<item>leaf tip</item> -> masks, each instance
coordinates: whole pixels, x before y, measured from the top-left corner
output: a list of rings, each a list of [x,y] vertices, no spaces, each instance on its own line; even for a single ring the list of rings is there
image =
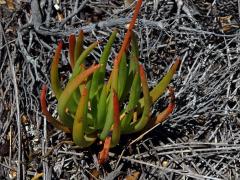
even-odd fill
[[[111,143],[111,135],[107,136],[104,142],[104,145],[102,150],[99,154],[98,162],[100,165],[104,165],[102,164],[106,163],[107,160],[109,156],[109,151]]]

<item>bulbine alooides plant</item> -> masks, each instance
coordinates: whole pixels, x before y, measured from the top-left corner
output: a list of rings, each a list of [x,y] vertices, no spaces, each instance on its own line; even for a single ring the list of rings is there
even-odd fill
[[[51,115],[47,109],[46,94],[46,85],[43,86],[41,94],[41,105],[43,113],[51,124],[57,128],[67,133],[72,133],[72,137],[75,144],[83,148],[89,147],[98,139],[104,142],[104,147],[100,154],[100,163],[105,161],[110,147],[114,147],[119,143],[121,134],[129,134],[141,131],[146,127],[150,128],[156,124],[161,122],[173,111],[174,105],[174,94],[170,93],[172,98],[167,108],[156,117],[151,117],[151,107],[165,91],[181,61],[178,58],[163,78],[151,91],[149,89],[145,72],[143,66],[139,62],[139,53],[137,36],[132,32],[142,1],[138,0],[133,17],[131,21],[119,52],[114,61],[113,67],[109,77],[106,76],[106,67],[117,32],[116,30],[113,31],[105,46],[98,63],[88,67],[86,65],[86,59],[93,50],[98,46],[99,42],[94,42],[85,49],[83,48],[84,34],[82,30],[77,37],[70,35],[69,40],[69,60],[72,71],[67,83],[64,87],[60,81],[58,65],[61,57],[62,41],[59,42],[54,55],[50,72],[51,88],[57,99],[57,104],[58,120]]]

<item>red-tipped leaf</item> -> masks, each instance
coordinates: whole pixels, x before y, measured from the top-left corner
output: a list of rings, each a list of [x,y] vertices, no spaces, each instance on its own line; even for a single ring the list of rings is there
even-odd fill
[[[48,86],[44,85],[43,84],[40,98],[41,107],[42,111],[42,113],[45,115],[48,122],[58,129],[63,131],[67,133],[70,133],[71,132],[69,128],[65,127],[61,122],[55,119],[47,109],[46,95],[47,87]]]
[[[62,41],[59,41],[58,45],[56,49],[55,54],[53,58],[53,60],[51,64],[50,75],[51,87],[57,99],[59,99],[60,96],[62,92],[62,90],[59,77],[58,67],[59,61],[61,55],[62,45],[63,47]]]

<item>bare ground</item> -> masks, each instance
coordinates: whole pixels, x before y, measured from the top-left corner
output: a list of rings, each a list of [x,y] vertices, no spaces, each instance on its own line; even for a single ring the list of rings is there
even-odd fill
[[[14,1],[15,8],[11,10],[5,5],[0,5],[0,146],[0,179],[8,179],[15,178],[30,179],[37,175],[44,179],[118,179],[128,178],[132,175],[132,179],[238,179],[240,171],[240,133],[239,129],[240,123],[240,92],[240,61],[239,57],[240,45],[239,23],[240,11],[240,2],[236,0],[229,1],[219,0],[158,0],[144,1],[135,31],[138,35],[141,55],[140,60],[143,64],[147,72],[149,86],[154,86],[162,77],[177,56],[181,56],[182,64],[171,84],[175,87],[177,101],[175,111],[167,121],[157,127],[141,139],[135,142],[136,136],[124,137],[119,146],[111,150],[109,162],[101,168],[98,164],[96,158],[102,145],[96,145],[88,149],[82,150],[72,144],[71,138],[60,132],[47,123],[41,112],[39,100],[41,85],[46,83],[49,87],[49,69],[53,52],[58,40],[62,39],[66,46],[62,58],[61,70],[63,77],[69,68],[67,61],[67,38],[70,33],[76,33],[82,28],[85,32],[86,38],[85,45],[97,39],[105,42],[114,27],[120,29],[119,42],[123,39],[125,26],[129,21],[133,12],[132,7],[125,6],[122,1],[112,0],[105,0],[61,1],[58,5],[60,9],[56,8],[57,1],[47,0],[32,0],[31,2],[25,1]],[[153,111],[159,111],[166,106],[166,95],[159,100]],[[48,98],[50,110],[54,113],[56,102],[50,92]],[[103,47],[100,45],[90,57],[97,60]],[[119,48],[116,44],[112,56],[113,58]],[[109,69],[113,61],[109,60]],[[131,143],[130,147],[125,145]]]

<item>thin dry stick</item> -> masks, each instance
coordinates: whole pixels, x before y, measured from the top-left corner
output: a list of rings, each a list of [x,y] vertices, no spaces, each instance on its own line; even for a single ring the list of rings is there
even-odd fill
[[[1,23],[0,24],[0,31],[4,32],[3,33],[3,38],[6,44],[7,53],[9,58],[9,62],[10,68],[12,75],[12,80],[14,88],[15,100],[16,109],[17,113],[16,115],[16,119],[18,134],[18,152],[17,175],[17,179],[21,179],[21,166],[22,148],[21,144],[22,144],[21,126],[20,115],[19,100],[18,96],[19,97],[17,82],[16,76],[15,74],[15,70],[12,57],[9,48],[4,31],[4,30]],[[15,51],[16,53],[16,48]]]
[[[127,157],[123,157],[123,159],[125,159],[134,163],[143,164],[141,165],[149,166],[154,168],[159,169],[166,172],[173,172],[177,174],[184,175],[182,176],[190,177],[198,179],[202,179],[217,180],[221,180],[218,178],[216,178],[208,176],[197,174],[195,173],[182,170],[178,170],[170,168],[163,167],[149,163],[147,163],[147,162],[134,159]]]
[[[48,145],[47,140],[47,121],[45,117],[44,120],[44,137],[42,143],[42,154],[43,158],[44,156],[47,152]],[[43,175],[44,179],[48,179],[49,176],[48,171],[49,173],[48,168],[49,170],[47,159],[44,159],[42,165],[43,163],[43,170],[44,174]]]
[[[74,12],[67,17],[61,22],[60,27],[63,27],[64,24],[66,24],[66,22],[72,18],[74,16],[80,11],[81,11],[88,2],[90,0],[84,0],[86,1],[82,2],[80,6],[78,7],[80,8],[74,9]]]

